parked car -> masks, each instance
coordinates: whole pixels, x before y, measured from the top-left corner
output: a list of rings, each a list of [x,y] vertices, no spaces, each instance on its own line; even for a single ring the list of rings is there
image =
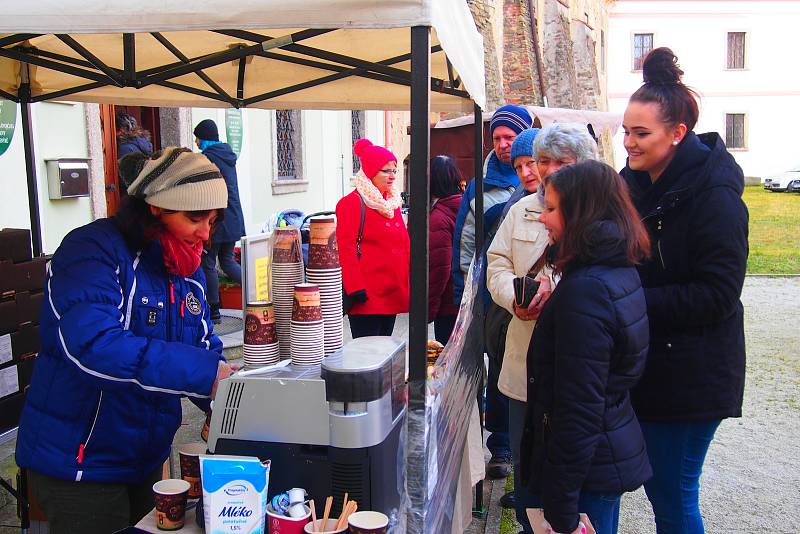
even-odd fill
[[[782,192],[786,191],[793,192],[800,192],[800,164],[791,170],[778,175],[764,178],[763,183],[764,189],[774,192]]]

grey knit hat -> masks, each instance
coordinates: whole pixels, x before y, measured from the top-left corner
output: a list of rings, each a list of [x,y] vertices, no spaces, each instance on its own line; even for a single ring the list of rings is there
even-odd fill
[[[143,200],[153,206],[176,211],[196,211],[226,208],[228,196],[226,184],[218,168],[203,155],[194,153],[186,148],[168,147],[146,160],[140,171],[127,190],[129,195]]]

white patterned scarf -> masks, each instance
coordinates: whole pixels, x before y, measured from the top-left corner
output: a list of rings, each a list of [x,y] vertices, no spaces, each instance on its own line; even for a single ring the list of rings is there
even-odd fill
[[[366,177],[362,170],[359,170],[355,177],[355,186],[367,206],[377,211],[386,218],[393,219],[395,210],[401,206],[402,200],[398,192],[392,187],[385,198],[378,188]]]

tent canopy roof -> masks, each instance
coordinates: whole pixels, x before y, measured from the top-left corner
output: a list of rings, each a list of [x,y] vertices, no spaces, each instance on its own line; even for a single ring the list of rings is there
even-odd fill
[[[252,107],[275,109],[408,109],[410,100],[410,26],[431,26],[431,109],[441,111],[472,111],[473,102],[485,106],[483,44],[466,3],[460,0],[308,0],[293,2],[282,0],[237,0],[229,2],[202,0],[140,0],[134,3],[120,0],[40,0],[6,5],[0,21],[0,97],[21,101],[64,100],[151,106]],[[29,64],[30,97],[24,84],[24,65]]]

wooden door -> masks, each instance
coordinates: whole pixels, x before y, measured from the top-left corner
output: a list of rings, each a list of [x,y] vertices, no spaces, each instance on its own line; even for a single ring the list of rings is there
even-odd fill
[[[100,110],[102,130],[105,177],[105,184],[107,216],[112,216],[117,212],[126,193],[119,183],[118,170],[117,142],[115,117],[117,112],[126,112],[135,118],[142,128],[150,132],[154,151],[161,150],[161,145],[159,108],[132,106],[116,106],[108,104],[100,104]]]

